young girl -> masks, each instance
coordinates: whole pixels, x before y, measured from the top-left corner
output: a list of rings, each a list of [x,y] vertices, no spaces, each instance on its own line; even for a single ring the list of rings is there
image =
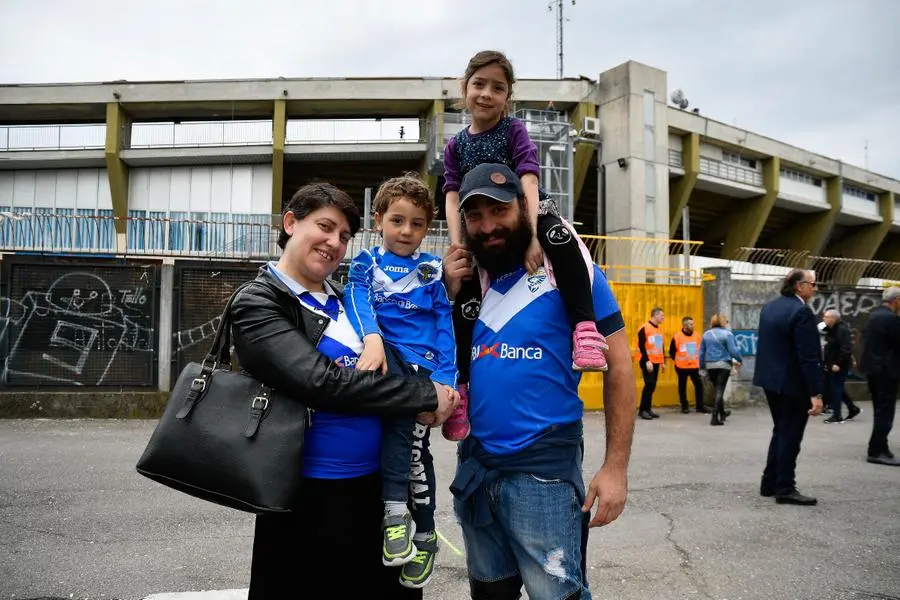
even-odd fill
[[[607,367],[605,355],[606,341],[596,328],[589,273],[575,233],[561,218],[554,202],[539,185],[540,164],[535,146],[522,122],[508,115],[512,87],[515,82],[512,65],[502,52],[482,50],[469,60],[462,83],[462,90],[465,106],[472,116],[472,124],[449,141],[444,152],[444,191],[446,199],[446,214],[452,243],[461,244],[458,186],[466,172],[481,163],[502,163],[510,167],[521,178],[529,221],[536,234],[525,256],[525,266],[531,273],[541,267],[545,252],[553,268],[553,273],[573,330],[573,369],[580,371],[605,371]],[[450,440],[465,439],[470,428],[466,414],[472,328],[478,316],[482,291],[477,274],[464,284],[455,301],[453,315],[457,344],[460,402],[457,412],[443,425],[443,435]]]

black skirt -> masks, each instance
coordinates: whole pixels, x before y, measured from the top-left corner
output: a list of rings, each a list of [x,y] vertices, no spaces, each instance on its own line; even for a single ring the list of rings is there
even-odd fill
[[[305,479],[301,501],[297,509],[289,514],[261,515],[256,518],[250,586],[248,600],[258,600],[375,598],[419,600],[423,598],[423,591],[402,587],[399,582],[400,568],[385,567],[381,562],[383,509],[380,475],[373,475],[342,480]]]

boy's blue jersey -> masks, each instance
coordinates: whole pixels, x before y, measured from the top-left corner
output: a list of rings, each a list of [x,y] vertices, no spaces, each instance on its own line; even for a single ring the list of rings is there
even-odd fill
[[[344,297],[350,322],[362,338],[372,333],[380,334],[385,342],[397,349],[408,363],[424,367],[432,371],[431,379],[439,383],[455,387],[457,374],[455,343],[452,324],[451,308],[442,279],[442,266],[439,258],[427,253],[417,252],[408,257],[401,257],[377,246],[368,250],[362,250],[352,261],[349,273],[349,281]]]
[[[566,425],[583,418],[583,404],[577,392],[581,374],[572,370],[572,333],[561,296],[542,269],[530,274],[521,268],[494,280],[484,298],[473,332],[472,364],[469,389],[471,433],[489,453],[502,455],[515,453],[528,446],[552,427]],[[603,273],[595,265],[592,293],[599,332],[608,336],[624,328],[621,312]]]

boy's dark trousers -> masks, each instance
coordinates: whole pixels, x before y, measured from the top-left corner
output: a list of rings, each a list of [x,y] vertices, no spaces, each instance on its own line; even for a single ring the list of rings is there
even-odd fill
[[[406,415],[382,419],[382,500],[408,503],[418,532],[426,532],[435,530],[434,514],[436,494],[433,458],[430,452],[430,427],[417,423],[414,417]],[[404,363],[397,353],[386,351],[389,374],[430,379],[431,371],[421,367],[415,369]]]

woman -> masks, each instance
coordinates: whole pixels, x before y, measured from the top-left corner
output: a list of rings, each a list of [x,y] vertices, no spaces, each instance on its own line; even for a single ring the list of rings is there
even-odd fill
[[[715,426],[724,425],[726,419],[732,411],[724,409],[724,394],[727,382],[733,367],[738,370],[742,364],[742,357],[738,350],[733,333],[727,329],[728,319],[724,314],[714,314],[711,319],[709,329],[702,335],[700,353],[700,374],[707,374],[715,389],[715,407],[711,417],[710,425]]]
[[[419,417],[438,424],[449,415],[457,399],[428,380],[398,377],[353,369],[363,346],[344,313],[340,287],[327,279],[345,256],[348,242],[361,226],[359,213],[348,194],[328,184],[313,184],[302,187],[291,199],[282,216],[282,230],[277,244],[284,250],[280,259],[261,268],[256,280],[237,296],[232,308],[234,350],[240,366],[263,383],[295,396],[313,410],[306,440],[303,473],[284,473],[285,477],[303,477],[299,504],[291,514],[261,515],[256,517],[249,600],[320,597],[317,590],[326,589],[329,597],[422,598],[421,590],[406,589],[399,584],[399,570],[382,566],[382,509],[380,476],[381,416],[430,412]]]

